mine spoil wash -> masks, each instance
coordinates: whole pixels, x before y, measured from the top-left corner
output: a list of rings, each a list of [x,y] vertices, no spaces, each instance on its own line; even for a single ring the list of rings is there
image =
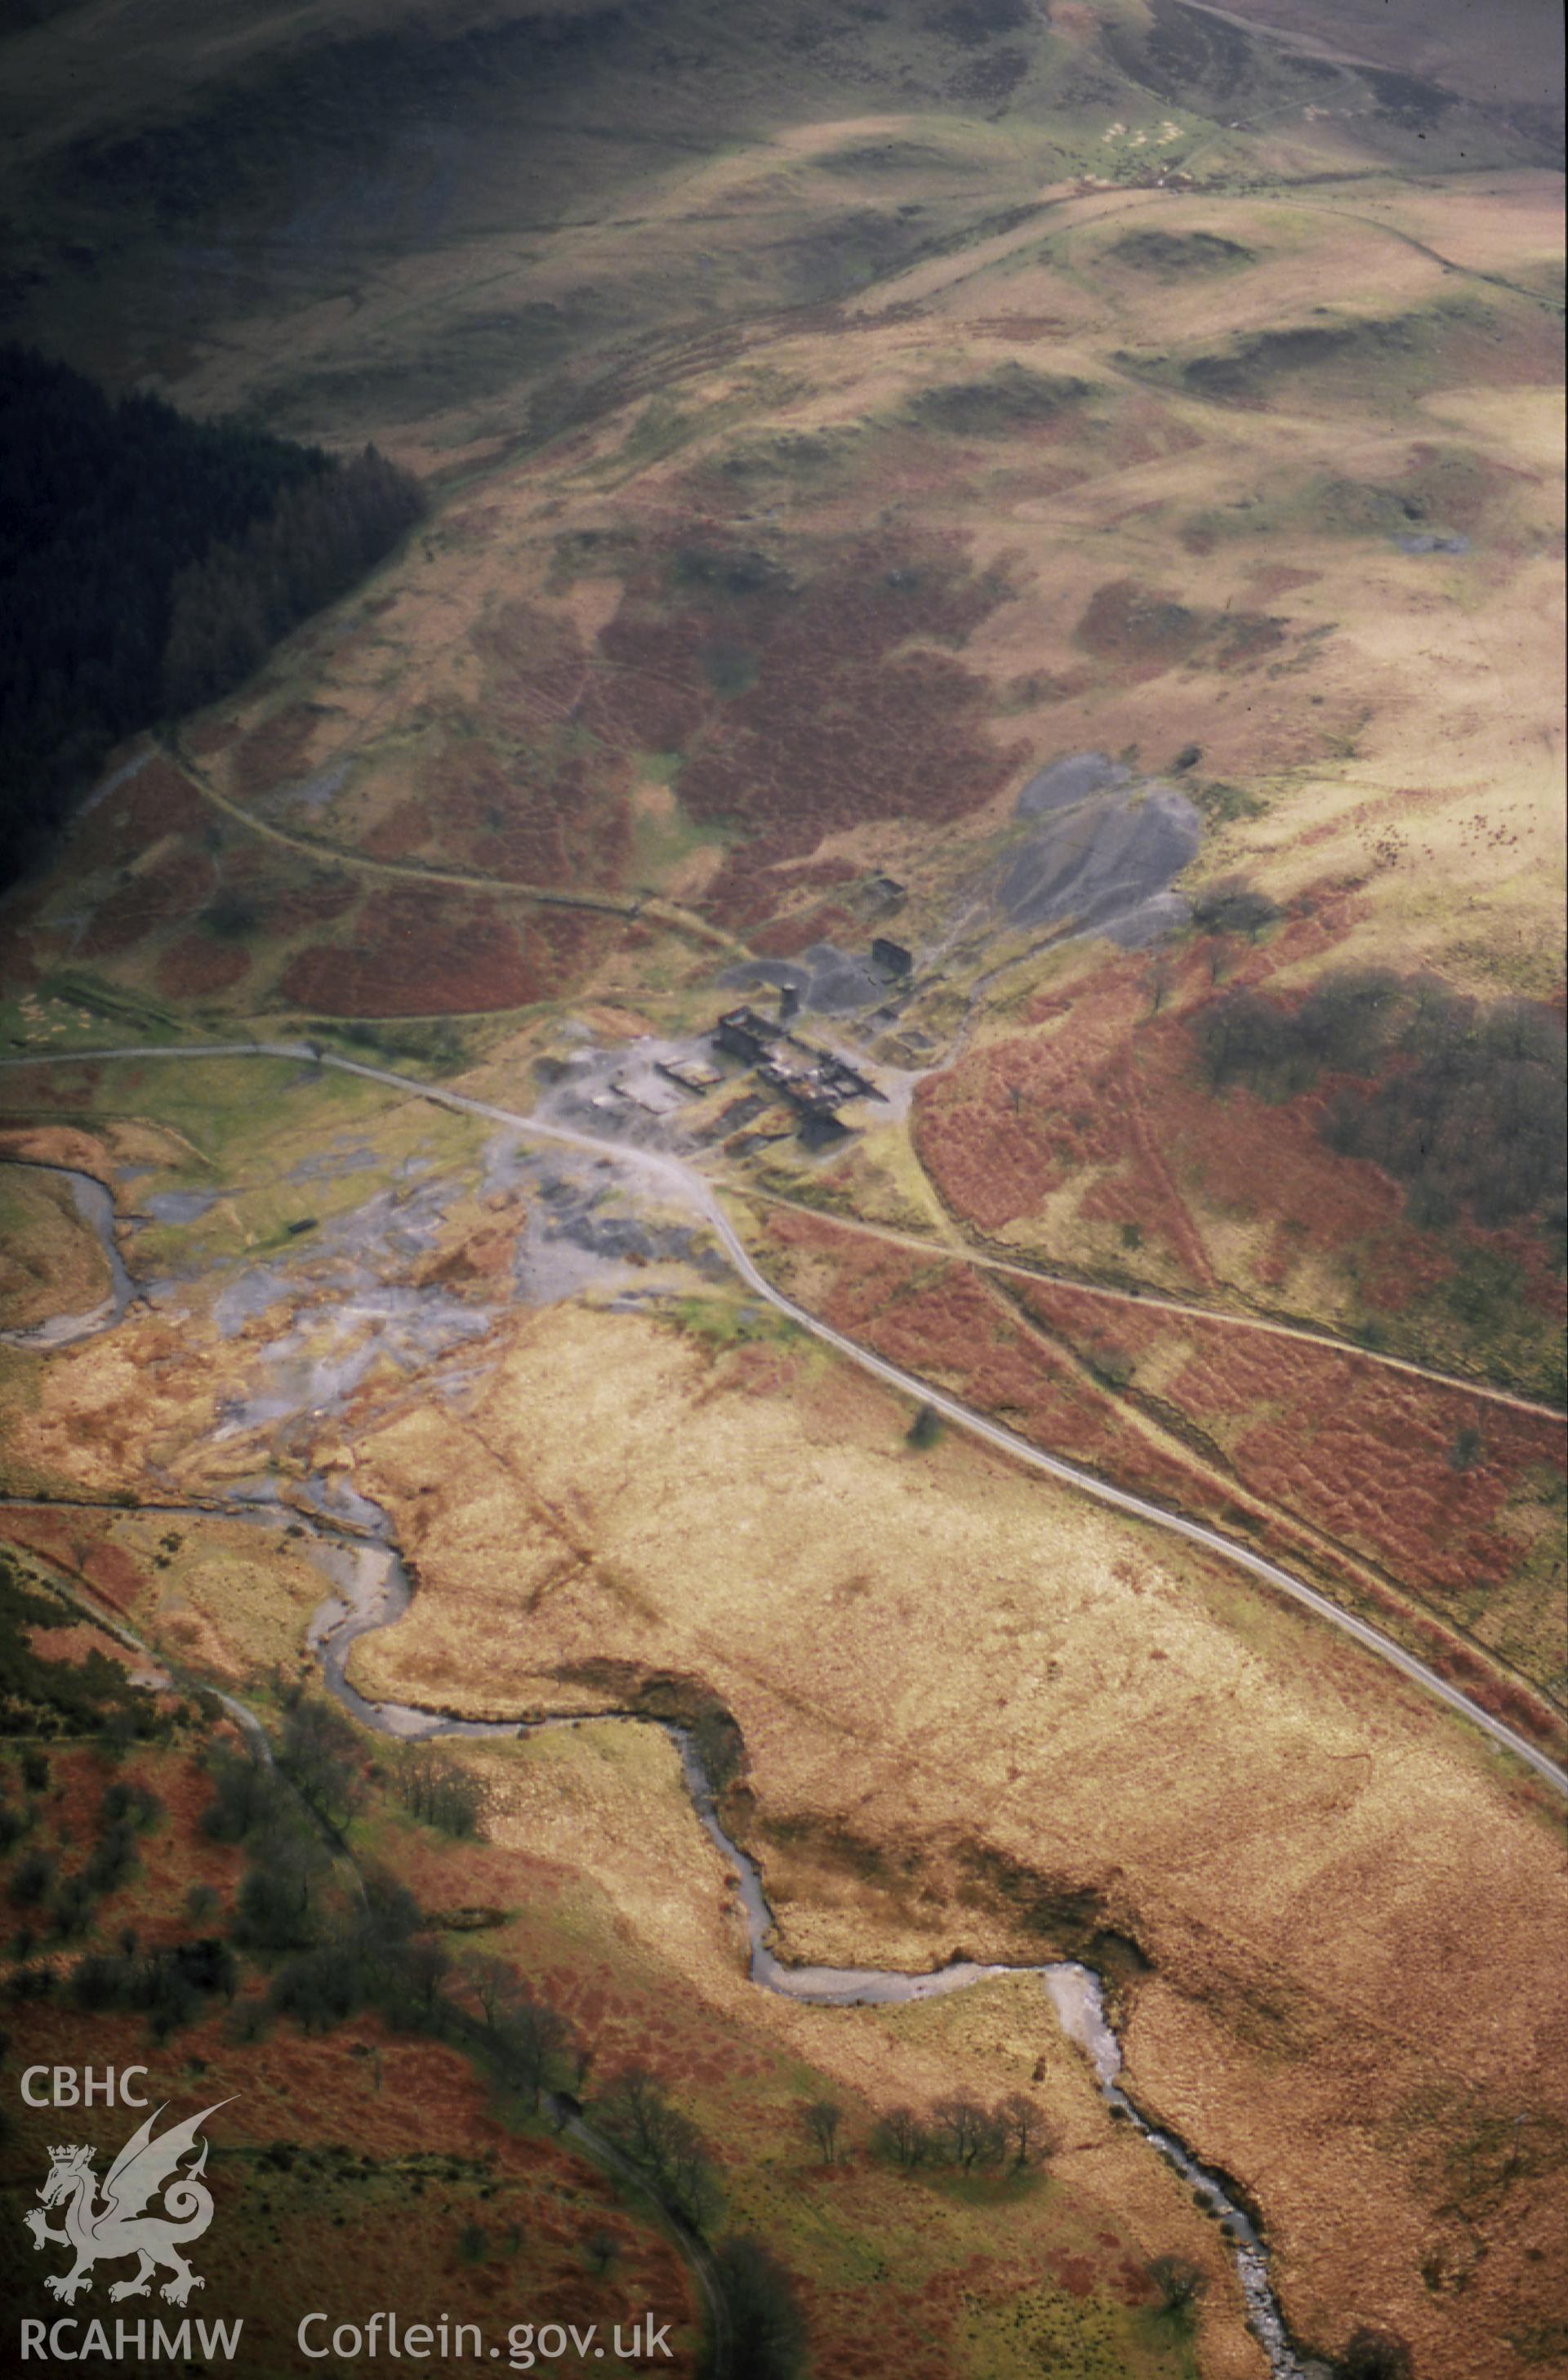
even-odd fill
[[[670,1155],[616,1143],[457,1092],[444,1086],[333,1054],[313,1044],[256,1040],[249,1043],[128,1045],[74,1052],[75,1058],[178,1061],[215,1056],[286,1059],[386,1086],[449,1111],[498,1124],[515,1136],[564,1146],[626,1168],[636,1176],[696,1210],[713,1233],[724,1256],[749,1291],[858,1368],[1033,1470],[1066,1482],[1104,1505],[1137,1517],[1220,1556],[1286,1595],[1404,1674],[1525,1762],[1559,1792],[1568,1795],[1568,1772],[1525,1736],[1495,1717],[1440,1672],[1338,1602],[1241,1541],[1053,1454],[913,1373],[907,1373],[786,1295],[760,1270],[732,1224],[713,1187],[696,1171]],[[0,1058],[0,1067],[40,1062]]]
[[[533,1719],[479,1720],[408,1704],[369,1701],[345,1674],[351,1647],[359,1637],[395,1624],[409,1609],[414,1589],[384,1512],[338,1479],[299,1481],[286,1503],[273,1482],[262,1479],[219,1505],[167,1507],[195,1520],[218,1512],[264,1528],[302,1527],[333,1592],[312,1613],[305,1636],[327,1689],[357,1722],[404,1742],[446,1736],[514,1739],[600,1718],[660,1728],[674,1744],[695,1815],[727,1864],[746,1915],[750,1978],[759,1987],[804,2004],[829,2007],[902,2004],[940,1997],[1003,1974],[1037,1976],[1063,2031],[1088,2058],[1104,2100],[1171,2165],[1227,2238],[1253,2334],[1264,2350],[1273,2380],[1321,2380],[1327,2367],[1293,2344],[1271,2283],[1268,2251],[1257,2221],[1238,2201],[1234,2186],[1200,2163],[1177,2137],[1149,2119],[1120,2084],[1121,2047],[1105,2013],[1102,1978],[1080,1961],[1019,1965],[958,1960],[929,1972],[789,1965],[770,1947],[776,1927],[757,1863],[724,1830],[713,1785],[690,1730],[678,1721],[619,1708]],[[5,1334],[17,1343],[53,1349],[115,1324],[135,1293],[113,1237],[114,1201],[92,1177],[53,1167],[68,1181],[80,1215],[95,1231],[110,1266],[113,1294],[90,1315],[57,1317],[28,1332]],[[732,1263],[773,1302],[799,1313],[755,1272],[711,1196],[699,1202],[720,1232]],[[594,1142],[438,1090],[436,1099],[505,1121],[520,1131],[597,1148]],[[271,1755],[260,1719],[246,1706],[226,1694],[218,1698],[238,1724]],[[432,1097],[432,1087],[344,1061],[327,1062]],[[658,1173],[690,1178],[669,1160],[610,1149]],[[317,1053],[284,1045],[277,1053],[315,1058]]]

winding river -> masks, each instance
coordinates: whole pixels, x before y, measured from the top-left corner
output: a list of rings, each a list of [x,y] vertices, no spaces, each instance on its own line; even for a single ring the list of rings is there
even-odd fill
[[[761,1271],[731,1221],[713,1185],[693,1168],[670,1155],[554,1123],[423,1080],[322,1050],[310,1042],[256,1040],[248,1043],[121,1045],[74,1051],[69,1062],[136,1059],[176,1063],[214,1057],[286,1060],[376,1083],[452,1111],[497,1124],[524,1141],[541,1141],[585,1152],[700,1215],[746,1287],[805,1331],[865,1372],[1029,1469],[1063,1481],[1094,1500],[1215,1554],[1289,1597],[1416,1683],[1529,1767],[1556,1791],[1568,1796],[1568,1772],[1525,1735],[1495,1716],[1433,1667],[1318,1588],[1237,1538],[1057,1456],[918,1376],[906,1372],[785,1294]],[[53,1062],[35,1057],[0,1059],[0,1067]]]
[[[1222,2177],[1200,2163],[1175,2135],[1149,2120],[1121,2085],[1122,2049],[1106,2014],[1101,1976],[1079,1961],[1019,1965],[960,1961],[926,1972],[793,1965],[780,1959],[771,1944],[776,1929],[759,1866],[724,1828],[711,1779],[690,1730],[680,1722],[621,1709],[512,1720],[467,1719],[412,1705],[369,1700],[345,1674],[352,1645],[359,1637],[398,1622],[413,1600],[408,1573],[380,1507],[341,1485],[334,1489],[334,1516],[283,1504],[275,1494],[208,1505],[160,1504],[143,1509],[190,1522],[235,1519],[257,1527],[303,1529],[333,1592],[312,1611],[305,1634],[327,1691],[362,1726],[406,1742],[448,1737],[515,1739],[604,1718],[659,1729],[675,1748],[694,1815],[729,1868],[747,1921],[749,1979],[759,1987],[806,2005],[838,2008],[905,2004],[937,1998],[1004,1974],[1038,1978],[1059,2028],[1088,2058],[1103,2098],[1170,2164],[1226,2236],[1252,2330],[1267,2356],[1271,2380],[1327,2380],[1327,2366],[1301,2355],[1290,2338],[1270,2279],[1268,2252],[1261,2232]],[[109,1616],[68,1577],[67,1590],[97,1621],[155,1665],[159,1656],[117,1613]],[[274,1755],[264,1725],[247,1704],[225,1692],[215,1698],[270,1765]],[[0,1503],[43,1510],[59,1509],[59,1500],[0,1493]],[[597,2151],[606,2145],[574,2116],[572,2125]],[[701,2280],[711,2302],[713,2281],[705,2259],[699,2259]]]
[[[1102,1979],[1078,1961],[1023,1966],[958,1961],[930,1972],[793,1965],[780,1959],[771,1945],[777,1930],[758,1864],[728,1834],[720,1816],[712,1785],[690,1730],[679,1722],[624,1711],[596,1715],[660,1729],[675,1744],[695,1815],[730,1870],[746,1917],[750,1980],[760,1988],[808,2005],[836,2008],[911,2003],[945,1995],[1002,1975],[1025,1973],[1039,1979],[1060,2029],[1089,2059],[1103,2098],[1173,2167],[1227,2238],[1252,2330],[1267,2355],[1272,2380],[1312,2380],[1324,2367],[1300,2358],[1290,2338],[1272,2287],[1267,2251],[1259,2230],[1220,2176],[1203,2166],[1173,2134],[1149,2121],[1121,2085],[1122,2050],[1105,2012]],[[350,1536],[323,1523],[310,1523],[316,1560],[334,1583],[334,1592],[312,1614],[306,1635],[328,1691],[363,1725],[407,1742],[450,1736],[511,1738],[584,1723],[584,1715],[529,1720],[467,1720],[406,1704],[371,1702],[358,1692],[345,1674],[351,1647],[359,1637],[395,1623],[409,1608],[413,1588],[378,1507],[354,1495],[355,1522],[371,1530],[369,1538]]]
[[[43,1352],[67,1347],[115,1327],[124,1317],[135,1290],[114,1235],[115,1201],[108,1188],[91,1174],[69,1168],[7,1159],[6,1163],[27,1164],[30,1171],[49,1173],[67,1184],[79,1219],[96,1237],[109,1270],[110,1293],[87,1312],[56,1315],[30,1329],[0,1330],[0,1343]]]
[[[1326,2367],[1302,2356],[1290,2338],[1271,2282],[1268,2252],[1258,2228],[1222,2177],[1203,2166],[1179,2139],[1147,2118],[1121,2084],[1122,2049],[1105,2012],[1102,1980],[1090,1967],[1073,1961],[1022,1966],[959,1961],[926,1973],[788,1964],[772,1949],[777,1930],[758,1864],[725,1831],[712,1785],[690,1731],[678,1722],[623,1710],[596,1715],[662,1729],[677,1753],[694,1815],[731,1872],[746,1920],[750,1979],[758,1987],[807,2005],[831,2007],[901,2004],[939,1997],[1006,1973],[1035,1976],[1063,2033],[1088,2057],[1104,2100],[1172,2167],[1227,2239],[1252,2330],[1266,2355],[1272,2380],[1317,2380]],[[396,1623],[409,1607],[413,1588],[381,1509],[346,1488],[311,1496],[312,1512],[287,1506],[288,1522],[308,1530],[314,1559],[333,1586],[308,1623],[307,1639],[327,1689],[360,1724],[405,1742],[446,1736],[517,1738],[546,1728],[579,1726],[587,1715],[512,1720],[465,1719],[409,1705],[369,1701],[348,1682],[346,1664],[357,1638]],[[798,1308],[760,1273],[705,1183],[696,1199],[742,1278],[770,1302],[896,1387],[918,1390],[960,1424],[1110,1501],[1207,1542],[1313,1604],[1477,1719],[1561,1785],[1562,1772],[1389,1644],[1258,1557],[1057,1461],[887,1365]],[[0,1333],[0,1341],[47,1352],[115,1327],[135,1291],[114,1239],[114,1197],[91,1176],[53,1167],[69,1184],[78,1213],[97,1236],[109,1268],[112,1292],[90,1313],[57,1317],[30,1330]],[[611,1149],[584,1136],[358,1063],[329,1060],[344,1068],[533,1134],[607,1154],[690,1197],[695,1184],[685,1168],[651,1152]],[[274,1493],[268,1500],[167,1509],[193,1520],[223,1515],[276,1528],[286,1510]],[[271,1757],[263,1728],[248,1706],[225,1694],[221,1703]],[[272,1055],[315,1055],[286,1045]]]

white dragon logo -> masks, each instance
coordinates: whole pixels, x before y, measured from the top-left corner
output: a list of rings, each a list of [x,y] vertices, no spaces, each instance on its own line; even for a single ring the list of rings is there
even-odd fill
[[[23,2218],[39,2250],[50,2242],[73,2249],[77,2261],[68,2274],[45,2276],[45,2288],[67,2303],[91,2286],[94,2263],[135,2255],[140,2260],[135,2276],[111,2286],[111,2300],[148,2294],[152,2273],[163,2267],[173,2276],[160,2290],[164,2299],[183,2306],[192,2289],[204,2286],[179,2251],[205,2232],[214,2213],[213,2196],[201,2180],[208,2151],[204,2140],[194,2165],[181,2172],[178,2160],[195,2146],[201,2127],[226,2100],[152,2138],[152,2128],[164,2107],[156,2108],[120,2150],[101,2186],[91,2168],[95,2149],[79,2145],[52,2147],[50,2171],[38,2194],[43,2209],[65,2203],[64,2228],[52,2229],[40,2208],[30,2209]],[[158,2211],[145,2212],[161,2189],[164,2194]]]

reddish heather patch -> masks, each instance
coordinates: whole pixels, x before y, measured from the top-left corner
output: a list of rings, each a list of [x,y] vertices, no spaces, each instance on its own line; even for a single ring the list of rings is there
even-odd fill
[[[893,2373],[907,2380],[951,2380],[953,2365],[947,2344],[952,2327],[945,2306],[938,2308],[923,2291],[893,2292],[884,2280],[872,2291],[818,2291],[813,2295],[813,2369],[825,2380],[887,2380]]]
[[[577,628],[569,614],[534,603],[514,600],[490,613],[475,636],[473,644],[487,664],[486,711],[517,730],[539,734],[574,717],[589,688],[589,662]]]
[[[944,1385],[1036,1443],[1166,1503],[1275,1544],[1284,1557],[1334,1568],[1344,1554],[1380,1566],[1444,1619],[1470,1591],[1508,1580],[1527,1548],[1504,1517],[1511,1495],[1539,1466],[1562,1467],[1562,1428],[1553,1419],[1481,1404],[1467,1391],[1398,1374],[1363,1355],[1098,1298],[1090,1291],[1012,1281],[1006,1293],[976,1271],[846,1232],[829,1218],[780,1209],[768,1221],[775,1245],[836,1264],[824,1311],[838,1327],[914,1373]],[[1192,1353],[1148,1415],[1163,1426],[1172,1407],[1200,1426],[1251,1421],[1251,1427],[1217,1433],[1207,1457],[1190,1461],[1138,1428],[1137,1370],[1149,1356],[1173,1345]],[[1517,1720],[1539,1737],[1553,1726],[1545,1706],[1498,1682],[1484,1663],[1443,1629],[1427,1652],[1516,1705]],[[1449,1459],[1459,1429],[1479,1425],[1485,1459],[1461,1473]],[[1401,1597],[1353,1569],[1357,1591],[1394,1613]],[[1125,1404],[1083,1368],[1112,1378],[1131,1363],[1131,1393]],[[1039,1336],[1021,1327],[1015,1307],[1043,1327]]]
[[[66,1514],[39,1508],[17,1506],[0,1509],[0,1537],[35,1551],[62,1571],[81,1580],[103,1604],[122,1612],[130,1612],[146,1586],[146,1573],[136,1557],[109,1540],[104,1533],[108,1521],[93,1513]]]
[[[503,770],[492,752],[476,741],[451,744],[424,771],[421,793],[432,818],[432,840],[447,856],[504,881],[562,889],[615,890],[623,880],[630,850],[631,826],[624,795],[604,787],[586,756],[553,756],[543,748]]]
[[[1120,662],[1134,680],[1156,676],[1192,654],[1206,632],[1203,615],[1171,598],[1161,597],[1134,580],[1124,579],[1104,584],[1094,592],[1076,631],[1077,641],[1100,659]]]
[[[283,780],[298,775],[311,737],[322,713],[312,704],[294,704],[280,710],[237,740],[233,747],[231,762],[231,790],[240,800],[273,789]]]
[[[135,1603],[146,1582],[143,1568],[133,1555],[113,1543],[104,1543],[91,1549],[80,1564],[81,1574],[95,1594],[113,1608],[128,1611]]]
[[[1135,1220],[1173,1256],[1196,1285],[1208,1279],[1208,1259],[1174,1184],[1159,1128],[1148,1120],[1150,1039],[1171,1058],[1187,1056],[1185,1033],[1174,1018],[1148,1019],[1141,967],[1124,960],[1104,967],[1071,1006],[1053,1034],[993,1045],[943,1076],[929,1078],[918,1087],[914,1113],[918,1153],[951,1206],[991,1232],[1038,1211],[1046,1197],[1084,1166],[1116,1167],[1118,1172],[1090,1196],[1089,1208],[1117,1220]]]
[[[360,838],[360,846],[367,856],[386,860],[403,859],[421,847],[430,837],[432,824],[428,804],[420,798],[406,799]]]
[[[1047,2253],[1045,2261],[1058,2283],[1073,2296],[1082,2299],[1092,2295],[1097,2284],[1098,2273],[1094,2261],[1087,2256],[1056,2252]]]
[[[1513,1491],[1538,1468],[1561,1469],[1564,1452],[1562,1427],[1550,1418],[1481,1402],[1465,1390],[1397,1372],[1360,1354],[1150,1308],[1112,1305],[1086,1290],[1019,1283],[1019,1301],[1052,1330],[1087,1354],[1112,1343],[1139,1366],[1158,1351],[1185,1347],[1187,1359],[1163,1390],[1161,1399],[1205,1426],[1252,1422],[1233,1445],[1234,1475],[1254,1493],[1302,1518],[1439,1603],[1510,1577],[1525,1548],[1501,1518]],[[1459,1473],[1449,1459],[1460,1430],[1479,1429],[1485,1459]]]
[[[250,954],[240,945],[222,942],[210,936],[195,934],[184,937],[161,953],[154,977],[160,990],[175,998],[197,998],[217,993],[239,982],[250,969]]]
[[[1454,1233],[1440,1238],[1408,1222],[1403,1188],[1369,1160],[1339,1157],[1320,1136],[1320,1116],[1342,1085],[1325,1076],[1312,1092],[1272,1105],[1239,1085],[1216,1097],[1201,1078],[1191,1031],[1193,1014],[1217,996],[1197,957],[1188,959],[1160,1015],[1149,1015],[1142,963],[1112,960],[1073,1000],[1043,1000],[1031,1014],[1031,1025],[1059,1021],[1054,1031],[992,1045],[918,1087],[912,1116],[919,1154],[949,1205],[989,1232],[1039,1212],[1047,1197],[1086,1165],[1103,1170],[1081,1203],[1086,1220],[1133,1224],[1172,1256],[1196,1288],[1212,1281],[1209,1260],[1185,1196],[1196,1190],[1209,1208],[1270,1226],[1254,1262],[1257,1285],[1277,1286],[1309,1251],[1335,1259],[1355,1247],[1367,1305],[1396,1312],[1437,1288],[1454,1272]],[[1355,914],[1348,887],[1330,886],[1299,905],[1262,948],[1243,948],[1226,989],[1264,984],[1274,970],[1332,949]],[[1539,1236],[1526,1230],[1486,1231],[1465,1224],[1457,1238],[1513,1258],[1523,1269],[1531,1299],[1548,1312],[1561,1311],[1563,1293]]]
[[[86,1621],[55,1626],[32,1626],[27,1631],[30,1647],[40,1658],[70,1666],[81,1666],[94,1652],[124,1668],[130,1666],[131,1658],[126,1647],[105,1631]]]
[[[89,1061],[67,1067],[52,1061],[36,1068],[19,1064],[0,1074],[0,1109],[9,1105],[31,1113],[45,1108],[72,1111],[91,1105],[101,1078],[101,1068]]]
[[[39,1553],[67,1570],[77,1572],[91,1551],[94,1531],[91,1520],[69,1520],[42,1509],[0,1506],[0,1537]]]
[[[128,950],[160,929],[191,916],[211,896],[213,881],[211,861],[202,854],[182,847],[157,866],[121,886],[97,908],[79,946],[83,957],[106,956]]]
[[[80,814],[73,836],[73,858],[87,869],[128,865],[165,833],[201,825],[209,816],[205,804],[181,773],[161,757],[152,756],[111,793]]]
[[[588,912],[542,911],[520,931],[496,904],[421,886],[388,890],[367,900],[353,945],[313,945],[293,958],[279,985],[282,997],[298,1006],[344,1015],[389,1016],[473,1013],[525,1006],[567,988],[614,929]]]
[[[759,937],[771,924],[788,936],[798,920],[786,905],[801,892],[852,882],[861,872],[845,861],[829,860],[801,864],[782,863],[769,868],[757,867],[749,876],[745,892],[731,904],[730,921],[759,948],[779,956],[803,945],[765,944]],[[857,921],[845,919],[853,928]]]
[[[622,600],[588,656],[571,620],[538,605],[510,604],[488,619],[475,642],[487,665],[487,704],[512,725],[529,754],[505,772],[483,747],[453,744],[421,785],[442,850],[520,883],[616,885],[630,859],[630,823],[620,785],[625,758],[644,751],[691,750],[679,784],[687,815],[751,830],[708,889],[705,904],[727,918],[757,924],[772,915],[779,891],[767,870],[809,852],[826,833],[883,816],[956,817],[999,790],[1018,758],[986,742],[987,686],[945,652],[903,650],[913,641],[959,644],[1006,594],[1000,576],[975,577],[956,542],[894,532],[845,546],[799,586],[732,542],[726,524],[708,518],[646,540],[635,553]],[[598,758],[575,750],[566,731],[590,730]]]
[[[975,577],[955,542],[889,533],[845,547],[803,585],[766,577],[722,600],[698,578],[679,611],[669,607],[665,557],[655,555],[600,638],[601,652],[614,667],[596,676],[582,715],[606,740],[651,749],[698,745],[680,777],[680,801],[688,817],[751,830],[708,889],[707,903],[727,918],[757,920],[771,914],[778,892],[767,870],[808,853],[827,834],[881,817],[956,818],[999,790],[1017,759],[987,742],[988,688],[947,652],[904,650],[911,642],[960,644],[1006,595],[1001,578]],[[745,688],[722,699],[709,678],[742,663],[754,674]],[[733,564],[744,576],[748,559],[723,548],[711,567],[720,580]]]
[[[783,1245],[840,1260],[824,1311],[834,1325],[917,1375],[942,1383],[1040,1446],[1131,1479],[1167,1500],[1192,1497],[1185,1466],[1127,1431],[1113,1397],[1089,1381],[1066,1354],[1021,1327],[997,1292],[974,1271],[883,1245],[869,1255],[871,1243],[839,1231],[831,1220],[777,1209],[770,1219],[770,1234]]]
[[[1231,612],[1220,614],[1197,611],[1131,579],[1108,582],[1094,592],[1076,632],[1077,641],[1098,658],[1117,664],[1119,674],[1135,684],[1159,675],[1207,646],[1209,665],[1224,670],[1245,666],[1284,643],[1284,623],[1260,613]]]
[[[676,750],[694,734],[714,699],[703,675],[702,653],[711,635],[710,624],[699,614],[688,613],[671,618],[638,612],[624,607],[599,635],[600,666],[595,670],[581,708],[585,723],[615,749]]]
[[[266,933],[278,939],[310,927],[327,924],[349,911],[360,895],[360,881],[349,874],[315,871],[298,875],[268,869],[248,887],[258,900]]]

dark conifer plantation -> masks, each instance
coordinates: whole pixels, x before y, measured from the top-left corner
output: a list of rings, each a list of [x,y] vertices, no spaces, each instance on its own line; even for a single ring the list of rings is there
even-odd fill
[[[162,718],[212,700],[245,678],[277,636],[345,590],[395,543],[423,508],[418,482],[369,448],[351,462],[230,422],[196,422],[152,395],[112,399],[70,368],[18,348],[0,349],[0,882],[17,877],[39,855],[112,744]]]

